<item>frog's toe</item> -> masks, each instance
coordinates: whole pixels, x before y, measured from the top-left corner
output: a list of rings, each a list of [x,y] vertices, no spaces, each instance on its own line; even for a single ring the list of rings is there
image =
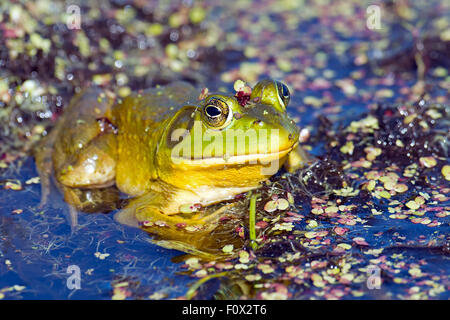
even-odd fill
[[[164,248],[169,249],[177,250],[186,253],[183,260],[189,259],[187,258],[192,257],[200,258],[204,260],[218,260],[222,258],[228,258],[231,256],[230,254],[226,255],[218,248],[213,249],[209,248],[199,248],[197,244],[189,243],[185,241],[167,240],[150,239],[149,242],[150,242]]]
[[[118,222],[125,225],[138,228],[140,225],[135,215],[135,210],[132,208],[124,208],[118,212],[114,215],[114,219]]]
[[[162,213],[159,209],[155,208],[140,208],[136,210],[136,216],[140,222],[140,226],[149,227],[155,226],[168,228],[176,230],[184,229],[189,231],[190,230],[194,230],[211,231],[217,224],[219,217],[213,213],[211,216],[201,217],[196,216],[186,217],[179,215],[169,215]]]
[[[175,249],[205,260],[218,260],[231,257],[237,253],[244,245],[244,240],[236,234],[236,220],[229,220],[225,222],[216,217],[213,220],[209,219],[191,219],[175,225],[169,225],[167,221],[158,221],[155,223],[146,222],[142,225],[142,229],[152,235],[151,242],[159,246],[169,249]],[[226,252],[222,249],[227,245],[235,249],[230,252]]]

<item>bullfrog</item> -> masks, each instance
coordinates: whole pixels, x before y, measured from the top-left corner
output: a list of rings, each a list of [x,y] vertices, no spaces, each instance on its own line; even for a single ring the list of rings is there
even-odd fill
[[[35,150],[36,163],[41,179],[43,204],[48,196],[52,176],[72,211],[82,211],[103,196],[101,191],[113,186],[128,197],[128,203],[114,216],[118,221],[127,225],[152,227],[166,245],[188,251],[188,247],[201,247],[198,235],[188,246],[179,244],[192,233],[207,237],[220,220],[226,210],[222,208],[208,214],[201,214],[196,209],[232,199],[238,195],[258,187],[286,164],[291,171],[305,164],[306,156],[299,144],[299,129],[286,111],[291,96],[286,85],[278,81],[266,79],[257,83],[247,95],[247,99],[239,99],[238,94],[214,93],[205,93],[199,96],[199,91],[187,82],[176,82],[134,93],[117,100],[111,92],[97,88],[86,89],[75,95],[51,132],[40,143]]]

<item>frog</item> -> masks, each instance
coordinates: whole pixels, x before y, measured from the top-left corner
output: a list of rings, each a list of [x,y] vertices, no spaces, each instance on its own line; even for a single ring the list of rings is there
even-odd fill
[[[48,135],[41,140],[34,153],[42,187],[42,204],[46,204],[52,180],[62,192],[71,212],[71,223],[76,225],[76,213],[102,198],[108,188],[114,187],[127,196],[127,204],[117,212],[114,219],[123,224],[136,227],[153,227],[153,233],[160,236],[159,244],[187,252],[201,249],[201,237],[206,239],[220,222],[230,203],[209,214],[199,213],[197,209],[228,201],[239,195],[258,188],[284,165],[290,172],[304,166],[309,160],[299,143],[299,128],[286,111],[291,98],[288,87],[279,80],[264,79],[255,84],[246,100],[240,100],[236,94],[219,92],[199,94],[199,90],[187,82],[179,81],[132,93],[124,98],[118,98],[110,91],[96,87],[88,88],[75,95]],[[185,239],[194,238],[187,246]]]

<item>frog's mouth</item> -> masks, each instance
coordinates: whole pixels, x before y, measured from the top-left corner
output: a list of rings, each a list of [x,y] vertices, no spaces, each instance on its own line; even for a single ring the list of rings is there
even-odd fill
[[[281,150],[277,152],[269,153],[263,153],[240,155],[225,157],[227,156],[219,157],[208,157],[204,158],[196,159],[181,157],[176,157],[171,159],[176,163],[182,165],[194,167],[208,167],[225,166],[244,165],[248,165],[257,164],[265,166],[270,164],[283,158],[292,150],[298,145],[298,141],[294,145],[286,149]]]

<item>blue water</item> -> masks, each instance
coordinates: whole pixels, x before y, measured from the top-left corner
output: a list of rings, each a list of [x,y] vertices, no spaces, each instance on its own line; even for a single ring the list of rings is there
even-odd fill
[[[136,296],[147,297],[157,291],[170,299],[186,294],[187,286],[195,280],[175,273],[180,270],[179,265],[170,262],[172,258],[181,255],[177,251],[164,249],[149,243],[147,234],[140,230],[120,225],[114,221],[112,215],[100,214],[80,214],[79,219],[79,229],[72,233],[66,217],[67,210],[60,198],[52,201],[53,209],[44,211],[37,209],[40,198],[40,184],[25,185],[24,181],[37,176],[33,160],[28,158],[19,172],[2,175],[12,179],[19,179],[25,188],[21,191],[16,191],[0,189],[0,289],[15,286],[25,286],[24,290],[8,292],[6,297],[14,299],[111,299],[112,288],[111,281],[136,283]],[[81,290],[70,290],[67,286],[67,280],[73,273],[66,273],[69,265],[77,265],[81,272]],[[110,255],[102,259],[95,257],[96,252]],[[17,209],[22,209],[23,213],[17,214],[11,213]]]

